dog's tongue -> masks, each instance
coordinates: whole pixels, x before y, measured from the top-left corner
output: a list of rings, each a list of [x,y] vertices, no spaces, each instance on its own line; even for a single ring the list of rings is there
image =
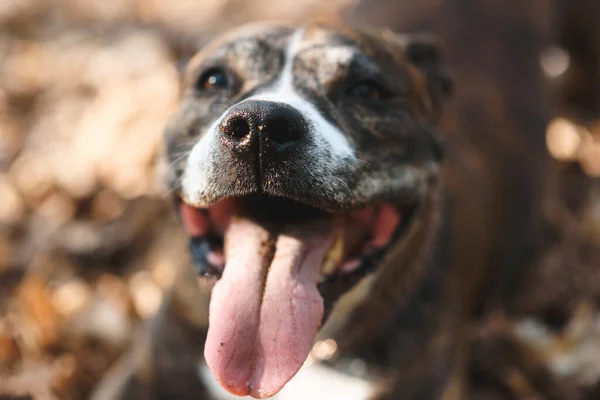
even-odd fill
[[[208,365],[222,386],[235,395],[250,395],[257,398],[269,397],[278,392],[296,373],[305,361],[321,322],[323,314],[323,301],[316,286],[318,272],[332,239],[331,229],[326,222],[288,228],[276,233],[249,219],[234,217],[225,235],[226,266],[222,276],[213,289],[210,306],[209,329],[205,347],[205,357]]]

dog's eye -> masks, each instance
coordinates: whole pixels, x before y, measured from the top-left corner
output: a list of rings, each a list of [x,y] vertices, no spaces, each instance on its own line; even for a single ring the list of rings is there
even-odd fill
[[[219,68],[211,68],[202,74],[197,82],[196,86],[197,90],[202,91],[216,91],[224,89],[228,87],[228,81],[226,72]]]
[[[349,88],[347,92],[350,96],[361,99],[368,100],[378,100],[384,97],[384,91],[381,86],[377,83],[373,81],[363,81]]]

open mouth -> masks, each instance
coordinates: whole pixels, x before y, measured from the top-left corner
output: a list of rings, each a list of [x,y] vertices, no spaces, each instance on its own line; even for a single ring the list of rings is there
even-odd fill
[[[305,361],[328,308],[337,297],[376,266],[387,249],[404,230],[412,213],[411,207],[404,207],[401,212],[392,204],[384,203],[342,213],[330,213],[291,200],[260,195],[248,195],[241,197],[225,198],[206,208],[197,208],[183,201],[179,201],[179,211],[184,226],[190,238],[190,249],[194,263],[200,274],[215,279],[210,306],[209,330],[205,347],[205,356],[207,363],[221,385],[232,393],[260,398],[274,395],[295,375]]]

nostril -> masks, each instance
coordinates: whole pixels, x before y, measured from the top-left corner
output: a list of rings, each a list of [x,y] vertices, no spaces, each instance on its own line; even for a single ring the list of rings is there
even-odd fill
[[[286,118],[277,118],[272,120],[264,127],[263,132],[268,135],[269,140],[279,144],[284,144],[297,141],[303,136],[304,127],[302,126],[300,122]]]
[[[250,132],[250,127],[246,118],[242,115],[232,115],[227,118],[220,124],[219,128],[222,133],[234,139],[240,140],[247,136]]]

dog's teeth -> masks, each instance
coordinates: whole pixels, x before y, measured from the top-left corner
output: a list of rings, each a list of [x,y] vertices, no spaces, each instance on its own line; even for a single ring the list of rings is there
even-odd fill
[[[344,273],[349,273],[353,272],[359,268],[361,264],[360,260],[356,259],[345,262],[341,267],[340,270]]]
[[[335,239],[324,258],[324,260],[320,270],[321,274],[325,277],[332,274],[336,270],[342,259],[343,255],[344,246],[343,235],[343,231],[338,231]]]

